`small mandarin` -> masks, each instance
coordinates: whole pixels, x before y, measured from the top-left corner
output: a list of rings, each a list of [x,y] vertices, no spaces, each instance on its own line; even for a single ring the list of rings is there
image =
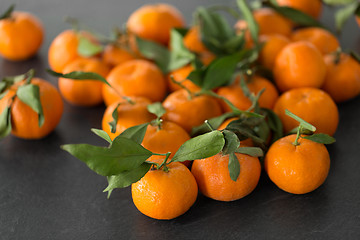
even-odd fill
[[[147,98],[154,102],[163,100],[167,91],[166,81],[160,69],[152,62],[146,60],[134,59],[136,60],[131,60],[117,66],[111,70],[107,77],[107,80],[112,87],[108,86],[103,86],[103,95],[105,103],[107,106],[121,99],[122,96],[139,96]]]
[[[127,28],[130,33],[138,36],[145,39],[150,40],[166,45],[168,44],[170,37],[170,32],[172,28],[180,28],[185,26],[185,22],[183,17],[181,13],[174,7],[167,4],[160,3],[156,4],[150,4],[142,6],[131,14],[127,22]]]
[[[27,12],[16,11],[12,12],[10,17],[0,20],[0,55],[9,60],[14,61],[18,61],[25,60],[35,55],[41,46],[44,36],[44,29],[41,21],[37,17],[32,14]]]
[[[94,106],[99,104],[103,102],[102,91],[103,83],[99,81],[93,80],[76,80],[63,78],[59,78],[58,83],[59,89],[61,94],[69,103],[80,106]],[[109,71],[108,66],[100,60],[93,58],[78,58],[66,65],[63,71],[64,74],[76,71],[93,72],[98,74],[105,78]]]
[[[140,212],[149,217],[157,219],[173,219],[183,214],[190,209],[191,206],[195,203],[198,193],[198,188],[194,177],[188,169],[182,164],[175,162],[167,165],[169,171],[159,170],[150,170],[141,180],[131,185],[132,198],[135,205]]]
[[[337,57],[333,54],[326,55],[324,58],[327,68],[327,73],[325,78],[325,82],[322,88],[325,91],[333,98],[335,102],[341,102],[346,101],[355,97],[360,94],[360,64],[354,59],[350,56],[344,53],[343,52],[339,57],[338,63],[336,60]]]
[[[61,96],[55,87],[45,80],[38,78],[32,78],[31,83],[39,87],[40,99],[44,116],[44,124],[39,128],[38,115],[33,109],[23,102],[16,96],[13,101],[11,100],[14,95],[16,90],[21,85],[14,85],[4,97],[0,101],[0,112],[1,114],[8,105],[11,104],[10,112],[11,116],[12,134],[20,138],[27,139],[39,139],[45,137],[53,131],[60,121],[63,111],[63,102]]]
[[[214,156],[204,159],[194,161],[192,166],[191,171],[197,181],[200,192],[209,198],[220,201],[232,201],[240,199],[251,193],[257,185],[261,174],[261,166],[258,158],[239,153],[235,153],[240,165],[240,173],[236,181],[233,181],[230,177],[228,166],[229,159],[229,155],[223,155],[220,153]]]
[[[330,96],[322,90],[314,88],[297,88],[286,92],[281,95],[275,104],[274,111],[282,121],[285,133],[287,133],[298,126],[298,122],[285,114],[286,109],[313,125],[317,128],[317,133],[323,133],[333,136],[337,128],[339,120],[339,115],[337,106]]]
[[[323,84],[325,80],[326,68],[323,58],[319,50],[314,45],[309,42],[303,41],[294,42],[287,45],[280,51],[276,58],[274,68],[274,76],[277,87],[283,92],[294,88],[307,87],[311,87],[320,88]]]
[[[57,72],[62,72],[65,66],[69,63],[77,58],[81,57],[78,52],[79,39],[82,37],[86,38],[95,44],[98,44],[97,39],[93,35],[88,32],[84,31],[79,31],[79,32],[69,29],[64,31],[55,37],[50,46],[48,52],[48,58],[49,64],[51,69]]]
[[[183,143],[190,139],[190,135],[181,127],[175,123],[167,121],[163,121],[160,126],[153,125],[149,125],[146,131],[142,144],[145,148],[153,152],[158,153],[164,153],[171,152],[170,158],[173,157],[176,152]],[[191,162],[184,162],[184,164],[188,166]]]
[[[296,134],[293,134],[280,139],[271,145],[265,157],[264,166],[267,173],[272,182],[273,182],[281,189],[287,192],[295,194],[304,194],[312,191],[321,186],[326,179],[330,168],[330,159],[329,154],[326,148],[323,144],[317,143],[306,139],[300,138],[297,146],[293,144],[296,138]]]
[[[217,100],[211,97],[203,95],[197,96],[190,98],[189,94],[183,89],[176,91],[172,93],[164,100],[163,105],[166,110],[166,112],[162,119],[166,120],[171,121],[176,123],[185,129],[189,134],[193,127],[203,124],[205,120],[218,116],[222,114],[221,108]]]

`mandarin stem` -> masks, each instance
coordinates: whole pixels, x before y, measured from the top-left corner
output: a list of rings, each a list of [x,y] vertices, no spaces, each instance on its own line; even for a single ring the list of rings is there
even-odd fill
[[[300,126],[298,128],[296,138],[293,144],[293,145],[298,146],[299,145],[298,141],[300,137],[300,133],[302,129],[301,123]]]

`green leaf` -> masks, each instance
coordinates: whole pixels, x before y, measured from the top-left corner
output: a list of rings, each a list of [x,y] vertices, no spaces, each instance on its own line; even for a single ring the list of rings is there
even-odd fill
[[[162,102],[155,102],[157,103],[150,104],[147,106],[147,110],[151,113],[157,116],[157,118],[161,118],[166,112],[166,110],[161,103]]]
[[[12,4],[4,13],[0,15],[0,20],[5,19],[10,17],[14,10],[15,6],[15,4]]]
[[[307,122],[301,118],[290,112],[289,110],[285,109],[285,114],[290,117],[299,122],[302,127],[310,131],[314,132],[316,131],[316,127]]]
[[[98,136],[105,140],[109,143],[110,143],[111,145],[112,141],[110,137],[107,133],[108,132],[106,132],[102,130],[93,128],[90,130]]]
[[[242,125],[241,124],[237,124],[236,121],[231,122],[226,128],[226,130],[228,130],[234,132],[238,137],[240,141],[250,138],[256,145],[261,147],[262,149],[266,149],[265,143],[263,139],[259,138],[251,127]]]
[[[224,47],[226,51],[226,52],[230,53],[230,54],[235,52],[238,51],[244,47],[245,43],[245,38],[244,34],[240,34],[242,35],[237,35],[229,39],[224,43]]]
[[[302,26],[306,26],[310,27],[310,26],[323,28],[325,29],[327,28],[318,21],[312,17],[303,12],[293,8],[285,6],[279,6],[275,4],[271,1],[267,1],[266,3],[265,1],[265,5],[271,8],[278,13],[288,19],[289,19],[295,23]]]
[[[184,162],[182,161],[201,159],[213,156],[220,152],[224,148],[225,140],[223,134],[219,131],[216,130],[211,132],[195,137],[185,142],[177,151],[172,159],[172,162]]]
[[[205,68],[203,69],[196,69],[191,72],[187,77],[187,79],[191,80],[194,84],[200,87],[203,85],[204,77],[206,72]]]
[[[232,132],[227,130],[223,130],[224,140],[225,138],[225,144],[222,151],[224,155],[231,154],[240,146],[240,141],[235,133]]]
[[[282,137],[283,137],[283,126],[281,121],[277,114],[275,114],[272,110],[265,108],[260,109],[265,112],[267,118],[267,122],[269,126],[273,133],[272,142],[274,142]]]
[[[232,79],[232,77],[234,73],[238,63],[243,57],[245,52],[244,51],[235,54],[219,58],[213,61],[208,67],[201,87],[205,90],[210,90],[220,86],[228,84]]]
[[[132,140],[139,144],[141,144],[145,135],[149,123],[145,123],[143,124],[137,125],[126,129],[126,130],[119,135],[119,137],[124,137]]]
[[[323,144],[331,144],[337,141],[332,137],[326,134],[320,133],[319,134],[315,134],[307,136],[302,136],[302,138],[310,140],[314,142],[320,143]]]
[[[234,154],[236,153],[232,153],[230,154],[229,155],[229,159],[228,168],[230,176],[230,178],[234,181],[236,181],[240,173],[240,164],[236,155]]]
[[[138,167],[134,169],[127,171],[124,172],[117,175],[110,176],[107,178],[108,182],[108,186],[104,190],[104,192],[110,192],[115,189],[118,188],[125,188],[138,181],[150,170],[152,164],[150,164],[146,162],[144,162]],[[110,196],[109,194],[108,197]]]
[[[247,4],[245,0],[237,0],[237,4],[244,17],[244,18],[248,25],[248,28],[250,32],[252,39],[255,43],[256,45],[258,42],[259,26],[257,22],[255,21],[254,17],[250,8]]]
[[[262,149],[257,147],[241,147],[236,150],[237,153],[245,154],[253,157],[260,157],[264,156],[264,153]]]
[[[257,136],[262,139],[264,143],[266,143],[270,134],[270,128],[267,122],[266,121],[262,121],[259,125],[255,126],[253,129]]]
[[[112,87],[107,81],[105,78],[98,74],[93,72],[74,71],[69,73],[64,74],[53,71],[49,69],[46,70],[46,71],[53,76],[58,77],[76,80],[95,80],[100,81],[111,87]]]
[[[300,131],[300,134],[310,135],[314,134],[312,133],[314,132],[307,129],[302,128],[299,130],[299,126],[297,127],[296,127],[289,131],[286,135],[295,134],[297,134],[297,132]]]
[[[94,56],[102,52],[103,48],[101,45],[97,44],[94,43],[87,38],[82,36],[79,38],[79,42],[77,50],[79,54],[80,55],[84,57],[89,57]]]
[[[12,127],[11,122],[11,111],[10,107],[6,107],[0,115],[0,139],[1,139],[9,135],[11,131]]]
[[[31,84],[26,84],[28,85],[23,85],[18,88],[16,94],[19,99],[24,103],[30,107],[38,114],[38,124],[40,128],[43,124],[45,119],[44,118],[42,106],[40,100],[40,93],[39,86]]]
[[[195,58],[195,54],[194,54],[185,47],[183,39],[184,37],[183,33],[184,33],[183,29],[173,28],[170,33],[170,48],[172,53],[180,57],[184,57],[185,58],[190,62],[191,60]]]
[[[196,12],[198,19],[200,30],[201,40],[203,43],[209,50],[217,55],[224,55],[229,54],[224,45],[225,42],[227,42],[235,36],[235,33],[232,28],[225,20],[222,16],[217,13],[203,7],[199,7]]]
[[[358,1],[356,0],[322,0],[325,4],[334,6],[345,5]]]
[[[115,108],[112,113],[112,119],[114,119],[110,122],[107,123],[109,124],[111,133],[115,133],[116,131],[117,124],[118,120],[118,109],[120,105],[120,102]]]
[[[147,58],[154,61],[162,71],[162,72],[167,73],[170,71],[168,66],[170,61],[171,55],[169,50],[165,47],[155,42],[136,37],[136,40],[138,48],[142,55]]]
[[[350,17],[354,15],[356,11],[359,6],[359,4],[358,2],[354,2],[354,3],[348,5],[338,10],[335,14],[335,25],[338,32],[340,32],[347,21]]]
[[[213,128],[217,129],[226,119],[237,116],[238,115],[232,112],[227,112],[229,113],[224,113],[224,114],[217,117],[212,118],[208,120],[208,122]],[[201,125],[193,128],[191,132],[191,136],[194,136],[206,133],[211,131],[208,126],[208,125],[204,123]]]
[[[129,171],[138,167],[149,158],[153,153],[143,147],[139,144],[132,140],[124,137],[118,137],[113,140],[112,144],[108,147],[101,147],[85,144],[72,144],[62,145],[61,148],[80,160],[84,162],[89,168],[100,175],[105,176],[117,175],[126,171]]]

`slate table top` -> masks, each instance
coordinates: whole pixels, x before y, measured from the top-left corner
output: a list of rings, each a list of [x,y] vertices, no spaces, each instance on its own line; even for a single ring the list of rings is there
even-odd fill
[[[360,97],[353,100],[339,105],[340,124],[335,135],[337,142],[328,147],[331,157],[331,169],[326,182],[318,189],[311,193],[303,195],[291,195],[277,188],[263,172],[259,184],[253,193],[241,200],[225,203],[212,200],[200,195],[195,204],[185,215],[170,221],[160,221],[149,218],[140,213],[132,203],[130,188],[113,191],[112,197],[108,200],[102,191],[106,186],[106,180],[92,172],[82,163],[60,149],[59,145],[67,143],[86,143],[100,145],[104,142],[90,132],[90,128],[101,128],[101,120],[105,107],[81,108],[72,106],[66,103],[62,120],[54,132],[44,139],[33,141],[23,140],[10,136],[0,141],[0,240],[19,239],[33,240],[52,239],[56,240],[111,239],[360,239],[360,161],[359,157],[360,135],[359,131],[360,107]],[[56,85],[58,81],[46,73],[47,63],[47,50],[53,38],[63,30],[70,27],[61,20],[65,15],[78,18],[88,26],[105,34],[115,25],[119,26],[125,22],[130,13],[142,5],[154,1],[94,0],[17,0],[17,9],[34,13],[42,20],[46,29],[46,39],[38,55],[31,59],[23,62],[10,62],[0,58],[0,77],[19,74],[35,67],[38,76],[46,79]],[[234,5],[233,1],[205,0],[166,0],[180,9],[190,24],[192,13],[196,6],[229,3]],[[340,38],[343,49],[351,48],[360,53],[360,31],[353,19],[346,26]],[[321,21],[332,28],[331,10],[325,9]],[[12,0],[1,0],[0,5],[1,13],[11,4]]]

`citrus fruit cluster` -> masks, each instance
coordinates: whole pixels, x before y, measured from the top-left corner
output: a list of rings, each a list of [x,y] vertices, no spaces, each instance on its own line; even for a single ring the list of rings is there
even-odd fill
[[[78,26],[60,33],[52,42],[48,51],[49,73],[58,77],[59,90],[64,99],[71,104],[86,107],[105,103],[106,107],[102,121],[102,130],[92,129],[94,133],[108,142],[107,148],[83,144],[68,144],[61,147],[85,163],[90,169],[107,178],[108,186],[104,191],[110,195],[114,189],[131,186],[134,204],[144,214],[155,219],[172,219],[185,213],[196,201],[198,190],[207,197],[221,201],[233,201],[245,197],[255,189],[261,174],[262,164],[270,179],[282,190],[295,194],[306,194],[318,188],[326,179],[330,166],[330,157],[324,144],[329,144],[335,141],[333,137],[339,123],[339,115],[336,103],[350,100],[360,94],[360,66],[356,54],[346,53],[341,50],[338,39],[317,20],[323,7],[320,0],[282,1],[262,1],[259,6],[252,8],[243,0],[237,0],[237,9],[222,7],[237,18],[235,26],[231,26],[216,8],[200,7],[195,11],[193,25],[187,27],[181,13],[173,6],[166,4],[145,5],[131,14],[124,30],[116,29],[110,37],[83,30]],[[0,119],[0,135],[5,136],[11,131],[14,135],[25,138],[41,138],[53,130],[60,119],[62,110],[62,102],[56,90],[42,93],[42,81],[32,78],[33,72],[24,75],[5,79],[1,82]],[[42,133],[29,133],[29,125],[20,117],[22,113],[33,116],[31,131],[36,128],[35,123],[45,129]]]

